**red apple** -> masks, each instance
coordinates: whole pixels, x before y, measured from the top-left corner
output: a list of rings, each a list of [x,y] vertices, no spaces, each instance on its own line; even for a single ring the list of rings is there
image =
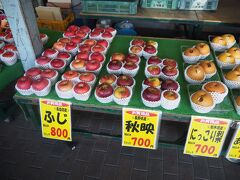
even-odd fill
[[[75,32],[73,31],[65,31],[64,34],[65,37],[74,37],[75,36]]]
[[[47,56],[48,57],[57,53],[58,52],[54,49],[47,49],[43,52],[43,56]]]
[[[92,31],[89,36],[92,37],[97,37],[101,35],[101,32],[99,31]]]
[[[169,79],[168,79],[164,81],[163,82],[161,85],[161,89],[164,90],[175,90],[176,91],[177,90],[179,85],[178,84],[176,81]]]
[[[84,45],[80,45],[78,51],[80,52],[85,51],[90,52],[91,50],[91,46],[87,44],[82,44]]]
[[[56,58],[59,59],[63,59],[64,60],[69,58],[72,56],[67,52],[59,52]]]
[[[83,39],[87,36],[87,33],[83,31],[80,30],[76,32],[75,35],[80,38]]]
[[[17,51],[17,49],[15,45],[13,44],[6,44],[3,48],[4,50]]]
[[[60,59],[53,59],[50,63],[50,65],[54,68],[58,69],[64,67],[65,63],[64,60]]]
[[[78,59],[89,60],[89,52],[85,51],[83,51],[79,52],[76,56],[75,59]]]
[[[88,33],[92,30],[87,26],[80,26],[79,29],[80,30],[86,33]]]
[[[161,72],[161,70],[159,66],[153,65],[151,65],[147,67],[147,71],[152,75],[159,75]]]
[[[88,72],[84,72],[86,73],[81,73],[79,77],[80,80],[86,82],[90,82],[94,80],[95,78],[95,77],[94,73]]]
[[[114,90],[113,89],[113,88],[110,84],[104,83],[101,84],[96,87],[96,95],[99,97],[104,98],[108,97],[112,95]]]
[[[67,29],[67,31],[74,31],[72,32],[78,31],[79,27],[75,25],[70,25]]]
[[[48,80],[44,78],[39,78],[41,79],[35,80],[32,82],[32,88],[37,91],[40,91],[47,87],[49,85],[49,81]]]
[[[100,62],[103,62],[105,58],[106,57],[102,54],[98,52],[95,52],[91,54],[89,58],[91,60],[96,60]]]
[[[92,32],[96,31],[95,32],[97,31],[101,33],[104,33],[105,31],[105,29],[100,27],[97,27],[93,29]]]
[[[135,63],[131,62],[126,62],[123,67],[128,70],[133,70],[137,68],[137,65]]]
[[[161,98],[161,91],[158,89],[153,87],[149,87],[144,90],[142,95],[145,100],[150,101],[159,101]]]
[[[69,70],[70,71],[67,71],[63,74],[63,78],[69,80],[70,80],[79,76],[79,73],[75,71]]]
[[[73,63],[71,63],[73,68],[78,69],[85,67],[86,63],[86,61],[82,59],[76,59],[71,62]]]
[[[176,100],[178,98],[178,94],[176,92],[172,91],[165,91],[163,94],[164,97],[168,100]]]
[[[7,34],[8,33],[2,32],[0,32],[0,38],[3,39]]]
[[[102,38],[112,38],[112,34],[109,32],[106,32],[102,33]]]
[[[152,45],[147,45],[146,47],[145,45],[144,51],[150,54],[153,54],[157,52],[156,48]]]
[[[106,29],[105,27],[105,32],[108,32],[112,33],[116,31],[115,29],[111,27],[107,27]]]
[[[176,68],[177,67],[177,63],[176,60],[172,59],[164,59],[163,61],[163,65],[168,66],[170,66]]]
[[[4,53],[6,51],[4,49],[0,49],[0,55]]]
[[[50,69],[46,69],[41,72],[41,77],[44,78],[50,79],[51,78],[55,76],[56,76],[57,72],[56,70]]]
[[[132,39],[131,45],[135,45],[143,47],[145,46],[145,41],[141,39],[134,39],[133,41]]]
[[[153,64],[156,65],[161,63],[162,62],[160,58],[157,56],[152,56],[148,59],[147,63],[149,64]]]
[[[65,47],[65,44],[67,44],[59,41],[57,43],[56,41],[53,45],[53,49],[55,49],[59,51],[63,51]]]
[[[122,65],[121,61],[115,60],[113,60],[108,63],[108,68],[111,70],[119,70],[122,66]]]
[[[72,39],[70,39],[72,43],[78,44],[82,42],[82,38],[81,38],[77,36],[73,37],[70,38]]]
[[[121,86],[117,87],[114,91],[114,96],[119,99],[127,98],[131,95],[130,91],[127,87],[123,86]]]
[[[47,37],[47,35],[43,33],[40,33],[40,39],[42,39],[46,37]]]
[[[7,51],[3,53],[2,56],[3,57],[8,57],[6,58],[10,57],[13,57],[14,56],[14,52],[10,51]]]
[[[100,62],[96,60],[89,60],[91,61],[87,61],[86,66],[86,70],[89,71],[94,71],[99,69],[100,67]]]
[[[100,84],[105,83],[111,84],[115,82],[117,78],[116,77],[115,75],[111,74],[107,74],[103,76],[102,76],[99,81]]]
[[[96,45],[97,41],[92,39],[86,39],[84,42],[84,44],[90,45],[91,47],[95,45]]]
[[[37,64],[42,65],[48,64],[51,60],[51,59],[45,56],[41,56],[36,59]]]
[[[131,53],[127,55],[126,58],[126,62],[130,62],[137,63],[141,60],[140,59],[136,54]]]
[[[33,77],[37,76],[41,74],[41,70],[38,68],[34,67],[29,69],[26,71],[26,76]]]
[[[13,37],[12,33],[8,33],[5,37],[6,40],[10,39],[14,38]]]
[[[117,85],[120,86],[132,86],[134,82],[133,78],[130,76],[126,75],[122,75],[118,77],[117,81]]]
[[[139,53],[144,49],[140,46],[135,45],[131,47],[130,50],[132,53],[137,54]]]
[[[57,86],[57,87],[60,91],[65,92],[70,91],[73,87],[74,85],[72,81],[68,80],[61,80]]]
[[[97,41],[97,45],[100,45],[106,48],[108,48],[109,44],[107,40],[103,39]]]
[[[70,51],[76,48],[77,46],[77,44],[72,42],[68,43],[66,43],[65,48],[65,50]]]
[[[82,94],[86,93],[90,90],[90,86],[86,83],[84,82],[81,82],[77,83],[74,87],[74,92],[78,94]]]
[[[28,76],[24,76],[18,79],[16,84],[17,88],[24,90],[26,90],[30,89],[32,82],[31,78],[28,77]]]
[[[96,45],[94,46],[93,46],[91,50],[93,51],[91,52],[100,52],[100,53],[105,51],[105,47],[104,47],[100,45]]]
[[[58,42],[64,43],[65,44],[70,42],[70,39],[68,38],[62,38],[58,39]]]
[[[111,60],[117,60],[123,62],[125,61],[125,55],[122,53],[113,53],[111,57]]]
[[[161,80],[159,78],[155,77],[150,77],[146,79],[145,78],[144,83],[145,85],[153,87],[159,87],[161,84]]]
[[[168,76],[173,76],[177,75],[178,71],[177,68],[176,68],[172,66],[165,66],[162,70],[163,73]]]
[[[11,33],[12,32],[10,28],[9,29],[9,24],[7,22],[6,26],[7,30],[6,28],[5,33]]]

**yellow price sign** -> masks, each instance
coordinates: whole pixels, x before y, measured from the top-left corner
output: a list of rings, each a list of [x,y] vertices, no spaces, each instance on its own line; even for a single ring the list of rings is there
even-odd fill
[[[185,142],[184,154],[196,155],[198,156],[213,157],[217,158],[220,155],[222,148],[224,142],[228,131],[230,126],[231,121],[227,119],[218,118],[214,118],[198,116],[192,116],[191,121],[188,132],[186,143]]]
[[[156,149],[158,140],[159,123],[162,113],[158,111],[154,111],[137,109],[127,108],[123,108],[122,115],[123,118],[122,123],[122,145],[125,146],[144,148],[151,149]]]
[[[226,157],[229,158],[236,159],[240,159],[240,125],[238,125],[238,127],[235,131],[234,136],[233,136],[229,147],[227,153]]]
[[[71,103],[67,102],[53,100],[43,99],[39,99],[40,109],[41,118],[42,136],[46,138],[61,140],[68,141],[72,141],[71,124]]]

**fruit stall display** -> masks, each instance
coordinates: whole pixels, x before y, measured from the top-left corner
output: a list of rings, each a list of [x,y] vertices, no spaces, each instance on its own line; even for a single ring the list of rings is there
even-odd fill
[[[54,32],[54,38],[59,40],[49,42],[48,47],[41,56],[36,59],[36,68],[31,69],[26,72],[24,77],[20,78],[15,88],[19,91],[14,98],[19,99],[23,99],[37,102],[36,100],[41,97],[58,100],[71,101],[73,106],[106,112],[116,112],[120,113],[123,107],[130,107],[143,109],[160,110],[165,114],[171,116],[178,116],[178,118],[186,118],[192,115],[199,115],[205,113],[209,116],[216,117],[231,118],[235,120],[239,119],[237,112],[233,111],[235,106],[237,111],[240,92],[220,80],[224,77],[236,84],[240,82],[239,75],[239,65],[230,71],[234,71],[233,75],[229,75],[224,73],[216,58],[216,51],[212,54],[209,46],[207,42],[188,40],[167,39],[142,37],[116,36],[116,31],[112,28],[106,29],[96,28],[92,30],[85,26],[81,27],[74,26],[70,26],[65,33]],[[228,50],[224,49],[238,55],[239,49]],[[210,45],[214,49],[213,43],[219,43],[211,38]],[[228,35],[225,35],[224,42],[229,39]],[[237,46],[232,41],[231,46]],[[229,59],[228,55],[222,58]],[[49,40],[51,40],[51,34],[49,34]]]

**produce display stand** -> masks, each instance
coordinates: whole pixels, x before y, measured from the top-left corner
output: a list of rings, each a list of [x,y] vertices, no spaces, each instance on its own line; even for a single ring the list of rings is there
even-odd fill
[[[179,67],[180,75],[179,73],[178,81],[181,87],[180,93],[181,97],[181,101],[179,106],[177,109],[169,111],[165,110],[162,108],[149,108],[145,106],[142,102],[141,97],[142,81],[145,79],[144,70],[146,60],[142,58],[139,71],[137,75],[135,76],[136,84],[133,90],[133,95],[129,104],[127,107],[144,109],[159,110],[163,112],[163,116],[162,119],[168,121],[173,121],[181,123],[189,123],[192,115],[203,115],[211,117],[215,117],[226,118],[231,119],[235,121],[239,121],[240,117],[235,111],[229,96],[225,98],[224,102],[219,105],[211,112],[207,114],[199,114],[192,110],[189,99],[189,92],[190,92],[200,87],[196,86],[190,87],[187,84],[184,78],[184,63],[182,57],[181,46],[192,46],[201,41],[174,39],[153,38],[141,37],[142,39],[147,40],[153,40],[158,42],[158,55],[162,58],[173,58],[177,60]],[[122,114],[122,108],[127,106],[120,106],[113,102],[111,103],[103,104],[97,101],[94,95],[94,89],[88,101],[84,102],[80,101],[74,99],[66,100],[72,103],[72,110],[81,110],[86,111],[107,113],[116,114]],[[33,108],[34,105],[38,105],[39,101],[39,97],[33,95],[27,96],[23,96],[18,93],[13,97],[16,101],[22,108],[24,112],[27,119],[32,121],[38,125],[40,124],[40,119],[39,114],[34,111]],[[105,65],[106,65],[112,53],[117,52],[121,52],[127,54],[128,52],[129,42],[134,38],[129,36],[116,36],[111,45],[106,57]],[[62,32],[56,32],[47,30],[43,30],[40,32],[46,33],[50,38],[50,40],[46,46],[47,47],[51,47],[52,43],[57,39],[62,36]],[[60,100],[64,100],[59,98],[56,93],[53,86],[50,94],[43,98],[49,99]],[[99,75],[98,74],[98,78],[107,73],[106,67],[104,66]],[[213,56],[208,57],[213,59]]]

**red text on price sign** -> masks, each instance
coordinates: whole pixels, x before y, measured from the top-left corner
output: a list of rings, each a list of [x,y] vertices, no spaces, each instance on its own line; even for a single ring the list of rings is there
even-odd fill
[[[61,140],[70,141],[72,140],[71,131],[71,104],[67,102],[58,101],[45,99],[39,99],[41,117],[42,135],[43,137],[48,138]]]

